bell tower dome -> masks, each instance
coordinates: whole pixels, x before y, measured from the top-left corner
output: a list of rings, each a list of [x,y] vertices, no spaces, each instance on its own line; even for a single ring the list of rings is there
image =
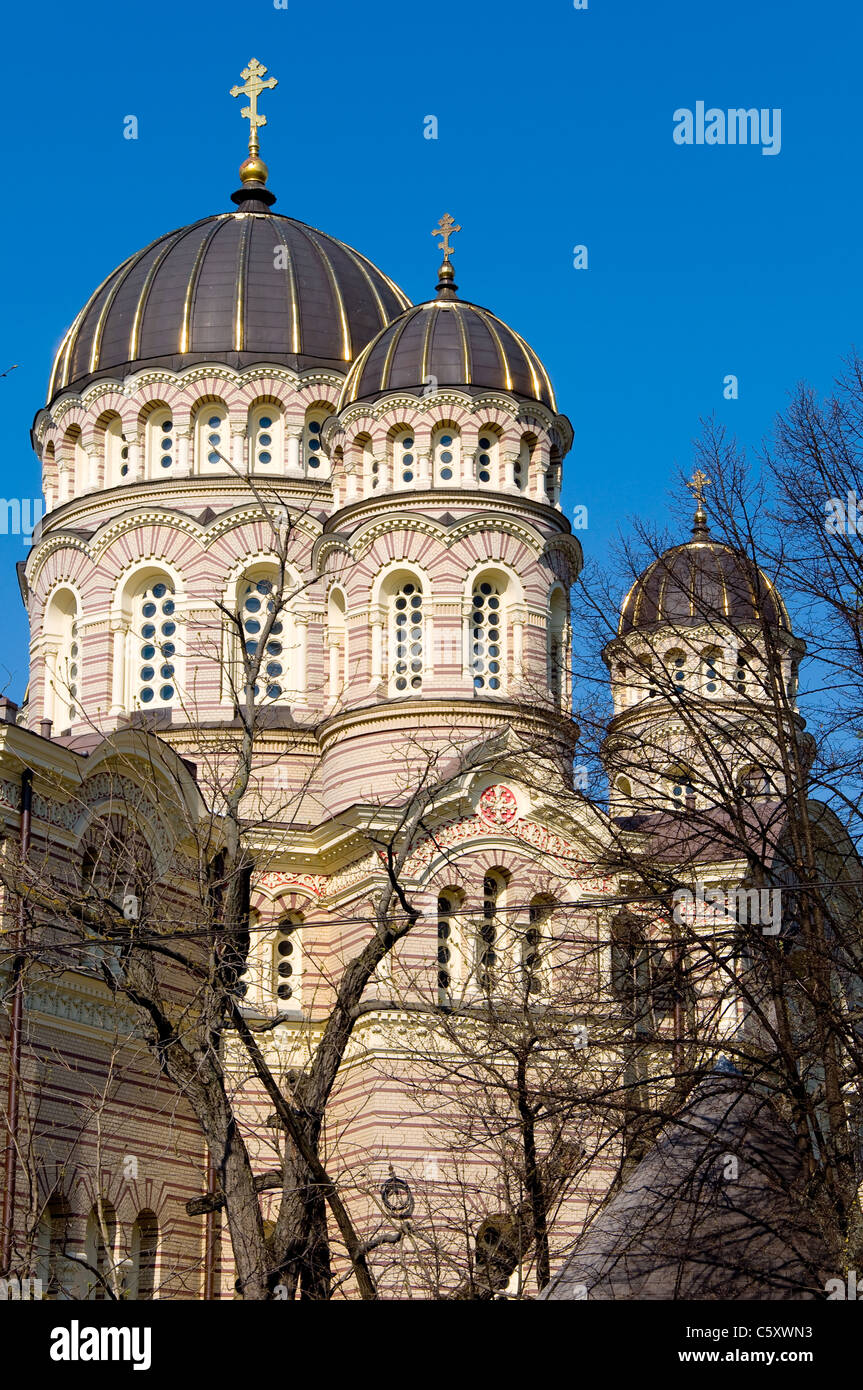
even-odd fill
[[[320,565],[326,565],[331,601],[329,709],[322,731],[324,785],[330,809],[379,795],[395,776],[416,780],[411,749],[417,758],[453,756],[501,726],[517,728],[523,744],[559,745],[565,761],[570,741],[569,590],[581,567],[581,549],[560,506],[561,463],[572,442],[571,424],[558,412],[550,379],[540,359],[519,334],[488,310],[458,297],[449,238],[459,229],[448,215],[435,230],[444,253],[435,297],[396,316],[359,354],[344,382],[337,409],[322,432],[333,470],[334,507],[319,546]],[[379,751],[370,761],[359,749]]]

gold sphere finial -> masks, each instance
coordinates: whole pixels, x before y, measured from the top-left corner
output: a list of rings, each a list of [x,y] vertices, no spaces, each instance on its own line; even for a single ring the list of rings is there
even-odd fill
[[[251,184],[266,184],[268,176],[268,167],[259,155],[250,155],[241,165],[239,170],[241,185],[245,186]]]

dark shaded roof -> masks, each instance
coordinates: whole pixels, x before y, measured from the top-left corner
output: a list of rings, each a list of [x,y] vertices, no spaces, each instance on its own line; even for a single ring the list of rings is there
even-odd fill
[[[361,399],[373,399],[389,391],[402,389],[419,393],[431,376],[438,386],[456,386],[474,393],[489,389],[501,390],[557,408],[551,381],[539,357],[519,335],[488,310],[460,299],[439,299],[408,309],[380,332],[359,357],[347,377],[339,408]]]
[[[595,1217],[561,1271],[540,1297],[549,1300],[587,1298],[638,1300],[823,1299],[825,1279],[836,1274],[806,1199],[803,1164],[792,1132],[768,1097],[723,1068],[702,1083],[678,1117],[664,1129],[654,1147],[624,1181],[619,1191]],[[737,1177],[730,1176],[729,1157],[737,1160]]]
[[[54,361],[47,400],[68,386],[81,387],[101,375],[126,375],[146,363],[178,370],[195,362],[215,359],[240,369],[262,359],[295,368],[323,363],[343,370],[382,327],[409,305],[409,300],[395,284],[360,253],[324,233],[291,218],[267,210],[250,211],[239,208],[169,232],[122,263],[94,292],[65,336]]]
[[[724,620],[730,623],[752,622],[788,629],[790,624],[782,599],[767,577],[749,558],[725,543],[713,540],[705,527],[689,541],[666,551],[652,563],[634,583],[622,604],[619,634],[657,624],[693,625],[712,620]]]

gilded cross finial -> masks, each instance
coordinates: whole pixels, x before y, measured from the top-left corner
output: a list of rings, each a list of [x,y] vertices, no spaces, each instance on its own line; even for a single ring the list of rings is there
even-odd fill
[[[700,508],[703,508],[704,502],[704,487],[711,485],[711,480],[703,473],[701,469],[696,469],[692,477],[686,485],[693,493],[698,502]]]
[[[434,236],[442,236],[443,240],[437,244],[443,254],[445,263],[449,262],[452,251],[449,241],[450,236],[458,232],[462,229],[460,225],[456,224],[454,218],[449,214],[444,214],[437,227],[430,232]]]
[[[278,80],[272,77],[264,79],[264,74],[269,70],[253,58],[241,73],[245,83],[231,87],[230,93],[233,97],[248,96],[249,104],[241,109],[241,117],[250,121],[249,146],[250,156],[256,157],[259,153],[258,129],[267,123],[266,116],[259,113],[257,107],[257,100],[263,90],[275,88]]]
[[[707,515],[704,509],[704,488],[711,485],[711,481],[700,468],[695,470],[692,478],[688,481],[687,486],[692,492],[697,502],[694,519],[693,534],[696,538],[703,538],[708,535],[707,520]]]

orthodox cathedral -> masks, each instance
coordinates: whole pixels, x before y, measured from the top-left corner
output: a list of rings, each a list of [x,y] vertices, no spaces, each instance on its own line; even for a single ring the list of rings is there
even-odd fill
[[[281,1022],[261,1037],[275,1069],[303,1066],[318,1042],[340,972],[362,944],[382,880],[380,839],[431,782],[441,787],[400,872],[421,916],[396,963],[382,964],[367,988],[326,1117],[328,1161],[335,1170],[368,1175],[363,1201],[393,1172],[433,1191],[447,1183],[447,1156],[413,1106],[402,1075],[418,1010],[395,979],[406,962],[418,977],[428,965],[435,1007],[480,990],[509,953],[544,989],[542,931],[554,902],[568,903],[594,935],[606,931],[615,884],[604,864],[605,816],[564,793],[573,759],[569,598],[583,555],[561,506],[561,470],[574,435],[541,359],[512,326],[459,294],[452,261],[453,218],[444,216],[436,233],[443,257],[433,295],[414,305],[381,268],[335,237],[276,211],[258,141],[266,69],[253,60],[243,74],[251,143],[231,208],[167,233],[122,263],[91,294],[61,341],[31,439],[41,463],[46,515],[18,577],[31,628],[31,676],[25,704],[0,710],[0,805],[5,840],[27,864],[86,883],[98,850],[97,827],[127,818],[149,845],[154,875],[169,885],[192,826],[221,815],[243,688],[243,657],[266,639],[255,690],[255,732],[244,812],[254,856],[251,950],[242,988],[247,1017]],[[13,958],[26,928],[19,904],[6,892],[2,1060],[6,1117],[3,1272],[36,1272],[57,1297],[101,1297],[93,1269],[120,1267],[128,1297],[233,1297],[231,1247],[217,1220],[188,1213],[213,1176],[201,1126],[153,1061],[129,1006],[107,988],[99,954],[40,957],[16,975]],[[644,573],[623,603],[618,636],[606,652],[615,700],[610,746],[637,749],[661,702],[649,681],[650,653],[662,647],[681,674],[701,636],[692,583],[716,596],[730,629],[704,633],[700,678],[739,694],[749,674],[730,627],[763,622],[763,602],[732,550],[711,539],[700,502],[693,537]],[[633,816],[647,793],[685,811],[693,770],[680,767],[669,724],[664,762],[615,770],[609,815]],[[271,1163],[268,1101],[237,1064],[237,1089],[263,1170]],[[801,653],[778,593],[768,598],[791,689]],[[276,584],[291,595],[277,622],[266,621]]]

